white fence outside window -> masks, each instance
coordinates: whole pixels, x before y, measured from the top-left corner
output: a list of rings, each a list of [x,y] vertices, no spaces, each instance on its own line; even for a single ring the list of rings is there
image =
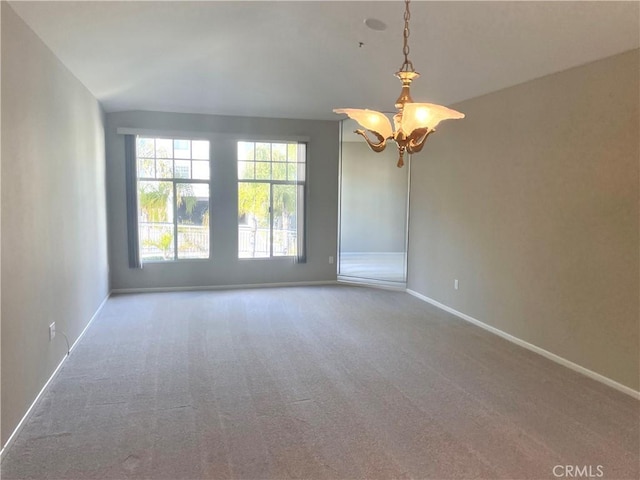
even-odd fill
[[[140,258],[145,261],[172,259],[174,255],[173,223],[157,223],[139,222]],[[179,248],[178,259],[209,258],[209,226],[178,225],[178,242]],[[254,229],[248,226],[239,226],[239,258],[257,258],[270,256],[269,245],[269,228],[258,228]],[[273,229],[273,256],[297,256],[297,234],[295,230]]]
[[[239,225],[238,246],[239,258],[251,258],[270,257],[269,244],[269,228],[255,228]],[[297,232],[293,230],[273,229],[273,256],[293,256],[297,255]]]

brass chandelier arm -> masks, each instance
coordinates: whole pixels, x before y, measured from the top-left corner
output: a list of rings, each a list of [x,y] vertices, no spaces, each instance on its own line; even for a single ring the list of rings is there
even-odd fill
[[[417,153],[421,151],[426,141],[428,136],[436,130],[434,129],[430,130],[426,128],[421,128],[413,131],[407,140],[407,144],[406,148],[408,153]]]
[[[375,136],[378,140],[378,143],[373,142],[369,139],[364,130],[358,129],[353,132],[360,135],[364,138],[368,145],[374,152],[379,153],[383,151],[386,147],[386,139],[381,135],[376,132],[371,130],[366,130]]]

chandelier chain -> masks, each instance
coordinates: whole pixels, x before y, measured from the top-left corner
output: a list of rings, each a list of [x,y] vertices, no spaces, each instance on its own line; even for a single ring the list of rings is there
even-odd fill
[[[403,35],[403,47],[404,61],[400,69],[402,71],[414,71],[413,64],[408,58],[410,50],[408,43],[408,39],[410,34],[409,24],[410,16],[410,11],[409,6],[410,0],[405,0],[405,5],[404,22],[405,20]]]

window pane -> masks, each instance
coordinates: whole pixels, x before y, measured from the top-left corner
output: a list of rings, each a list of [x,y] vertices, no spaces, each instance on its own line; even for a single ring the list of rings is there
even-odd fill
[[[173,222],[173,204],[172,200],[173,192],[173,186],[172,182],[153,181],[138,181],[138,192],[139,216],[141,221],[158,223],[169,222]]]
[[[210,163],[207,161],[192,161],[192,179],[200,179],[205,180],[209,179],[210,175]]]
[[[156,161],[156,174],[157,178],[173,178],[173,160],[163,160],[161,159]]]
[[[269,212],[270,198],[270,189],[268,183],[260,183],[238,182],[238,258],[247,258],[266,257],[270,256],[270,216]]]
[[[296,162],[297,160],[297,144],[293,143],[287,145],[287,160],[290,162]]]
[[[287,174],[287,163],[274,162],[272,165],[272,179],[275,180],[286,180]]]
[[[252,162],[244,162],[238,161],[238,179],[254,179],[254,170],[255,164]]]
[[[140,257],[141,261],[169,261],[174,260],[174,241],[173,232],[174,228],[173,224],[169,224],[140,222],[139,227]]]
[[[210,160],[210,142],[205,140],[193,140],[192,143],[192,158],[202,160]]]
[[[256,143],[255,153],[257,161],[271,161],[271,143]]]
[[[273,143],[272,146],[272,161],[285,162],[287,157],[287,144],[281,143]]]
[[[303,163],[298,163],[297,166],[297,176],[298,176],[297,180],[300,181],[304,181],[306,176],[306,165]]]
[[[173,182],[145,181],[138,181],[139,226],[139,244],[141,261],[162,261],[174,259],[173,214]]]
[[[190,140],[179,139],[175,139],[173,147],[174,149],[174,158],[189,159],[191,158],[191,144]]]
[[[137,174],[139,178],[155,178],[155,160],[151,159],[138,158],[137,163]]]
[[[187,160],[176,160],[175,163],[175,173],[174,171],[175,178],[184,178],[188,179],[191,178],[191,161]]]
[[[156,139],[155,143],[156,145],[156,158],[173,158],[173,141],[170,139]]]
[[[296,203],[297,201],[297,190],[295,185],[273,185],[273,256],[284,256],[297,255],[296,215],[297,211]]]
[[[238,142],[238,160],[254,160],[254,142]]]
[[[155,156],[155,144],[153,138],[146,138],[138,137],[137,142],[136,151],[137,157],[141,157],[152,158]]]
[[[178,248],[178,258],[209,258],[209,186],[205,184],[181,184],[176,184],[177,200]]]
[[[255,176],[256,174],[256,179],[271,179],[271,162],[256,162],[255,165],[256,171]]]
[[[295,181],[297,180],[297,164],[291,164],[291,163],[287,165],[288,169],[288,180]]]

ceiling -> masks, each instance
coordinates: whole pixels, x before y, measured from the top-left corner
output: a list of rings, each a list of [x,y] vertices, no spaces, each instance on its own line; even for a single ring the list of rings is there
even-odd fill
[[[120,2],[47,2],[13,1],[11,6],[102,104],[106,111],[144,110],[308,119],[337,119],[331,109],[339,107],[368,108],[390,112],[401,86],[393,74],[402,64],[403,2],[280,1]],[[640,2],[437,2],[415,1],[411,5],[410,57],[421,76],[412,87],[413,100],[448,105],[640,46]],[[373,31],[363,23],[366,18],[380,19],[389,26],[385,31]]]

